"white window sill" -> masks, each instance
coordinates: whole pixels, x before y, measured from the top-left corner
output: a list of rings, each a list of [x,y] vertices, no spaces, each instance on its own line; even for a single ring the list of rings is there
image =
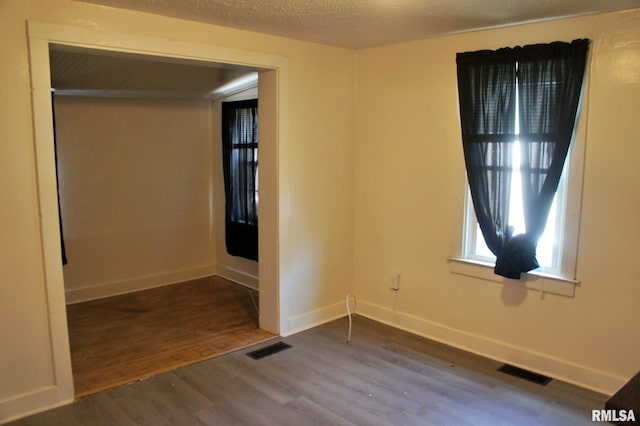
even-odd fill
[[[569,297],[574,297],[575,288],[579,281],[537,272],[533,272],[522,274],[522,278],[518,280],[509,279],[495,274],[493,270],[494,265],[492,264],[466,259],[450,257],[447,260],[450,266],[451,273],[477,278],[498,283],[523,283],[527,289]]]

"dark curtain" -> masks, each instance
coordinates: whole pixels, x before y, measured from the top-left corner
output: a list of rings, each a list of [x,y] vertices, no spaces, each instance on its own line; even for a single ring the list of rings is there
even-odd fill
[[[225,237],[228,254],[258,261],[258,199],[257,195],[258,145],[258,100],[252,100],[222,103],[222,124],[223,164],[226,202],[225,209]]]
[[[458,54],[458,78],[463,146],[470,190],[478,222],[488,247],[495,254],[500,252],[511,236],[512,230],[508,225],[509,211],[509,200],[512,170],[511,155],[512,145],[515,139],[516,110],[515,63],[511,60],[510,49],[502,49],[498,51],[484,51]]]
[[[51,96],[53,127],[54,152],[55,158],[56,182],[58,205],[59,225],[62,262],[63,266],[67,264],[67,258],[65,245],[64,238],[62,218],[60,204],[58,169],[57,141],[56,131],[55,108],[55,104],[54,100],[55,96],[52,90]]]
[[[537,242],[543,232],[558,185],[573,133],[584,73],[589,40],[582,39],[567,43],[560,42],[505,49],[457,54],[459,93],[464,151],[468,177],[477,218],[488,246],[496,256],[495,273],[510,278],[519,279],[521,274],[539,267],[536,257]],[[495,112],[509,109],[514,98],[502,96],[502,92],[514,93],[518,86],[520,134],[511,136],[511,141],[519,138],[521,149],[520,167],[526,230],[525,234],[512,236],[508,226],[502,223],[509,217],[502,214],[505,201],[503,185],[496,179],[489,179],[496,165],[481,157],[486,155],[482,149],[475,146],[484,138],[494,139],[500,120]],[[491,76],[499,73],[505,63],[510,63],[514,72],[512,81],[501,80]],[[510,170],[511,164],[506,161],[498,165]],[[512,88],[495,89],[495,86],[504,84]],[[511,146],[508,140],[500,146]],[[493,103],[502,104],[492,108]],[[495,192],[502,196],[491,196]],[[484,68],[480,73],[477,67]],[[498,56],[499,60],[491,59]]]

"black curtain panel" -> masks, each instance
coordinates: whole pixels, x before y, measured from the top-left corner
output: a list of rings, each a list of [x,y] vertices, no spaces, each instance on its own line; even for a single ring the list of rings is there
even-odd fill
[[[60,204],[60,197],[58,173],[58,164],[56,126],[55,113],[55,104],[54,100],[55,96],[52,90],[51,95],[52,112],[53,128],[54,152],[55,158],[56,182],[58,205],[59,226],[62,263],[64,265],[68,264],[66,250],[64,239],[63,226]]]
[[[589,40],[581,39],[570,43],[558,42],[488,51],[462,53],[457,55],[460,106],[464,152],[468,177],[477,218],[488,246],[496,256],[495,272],[505,277],[519,279],[521,274],[539,267],[535,253],[538,240],[543,233],[573,135],[585,68]],[[511,166],[505,146],[510,146],[516,139],[520,141],[521,153],[520,164],[526,233],[512,236],[508,225],[503,222],[509,217],[503,214],[505,184],[494,178],[489,178],[496,167],[510,170]],[[503,113],[515,115],[512,105],[517,90],[520,129],[519,136],[499,129]],[[479,141],[487,139],[492,141],[502,134],[508,135],[496,149]],[[504,80],[497,77],[501,66],[511,69],[514,73]],[[500,154],[488,161],[486,152],[494,149],[504,154],[505,161],[501,163]]]
[[[252,100],[222,103],[222,129],[223,163],[226,205],[225,206],[225,237],[228,254],[258,261],[258,181],[257,177],[258,167],[258,102],[256,98]]]
[[[508,223],[512,168],[511,159],[512,145],[516,137],[516,88],[514,84],[516,68],[511,58],[510,49],[503,49],[496,51],[485,51],[457,54],[458,72],[459,98],[464,153],[470,190],[478,222],[489,249],[497,256],[511,237],[512,230]]]

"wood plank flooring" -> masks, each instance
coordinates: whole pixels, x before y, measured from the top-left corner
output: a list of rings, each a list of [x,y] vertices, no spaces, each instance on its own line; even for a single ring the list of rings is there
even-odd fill
[[[345,318],[281,339],[293,347],[256,361],[245,355],[248,351],[273,344],[269,342],[158,375],[149,379],[118,387],[83,398],[71,404],[14,422],[12,426],[63,425],[383,425],[591,425],[591,410],[604,408],[605,396],[554,380],[546,386],[537,385],[497,372],[498,363],[403,332],[361,317],[354,317],[351,343],[346,344],[347,322]]]
[[[67,307],[73,373],[76,396],[82,396],[220,355],[277,337],[258,328],[258,314],[247,288],[219,277],[210,277],[201,279],[108,298],[71,305]]]

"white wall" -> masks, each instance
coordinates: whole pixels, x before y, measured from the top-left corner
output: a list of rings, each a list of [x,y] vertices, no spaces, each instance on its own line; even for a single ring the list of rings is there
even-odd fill
[[[216,261],[211,197],[213,169],[210,104],[206,101],[75,97],[57,96],[55,101],[60,199],[68,264],[63,267],[67,303],[128,292],[214,274]]]
[[[356,52],[356,92],[354,285],[360,313],[444,342],[558,377],[604,392],[612,392],[640,367],[640,289],[635,268],[639,252],[640,230],[637,219],[640,208],[640,183],[638,172],[640,121],[636,118],[640,107],[640,10],[468,33]],[[446,258],[461,255],[451,248],[460,236],[465,185],[465,175],[457,100],[455,53],[578,38],[592,39],[588,104],[586,154],[577,274],[580,284],[571,298],[524,289],[523,284],[498,284],[452,273]],[[391,270],[401,273],[400,290],[397,294],[388,289]]]

